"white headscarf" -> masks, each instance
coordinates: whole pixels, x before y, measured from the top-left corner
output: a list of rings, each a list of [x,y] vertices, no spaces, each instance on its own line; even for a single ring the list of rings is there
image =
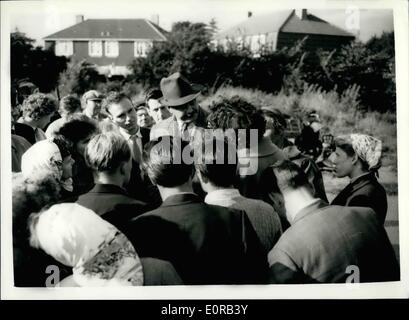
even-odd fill
[[[35,217],[31,229],[31,242],[33,246],[38,247],[65,265],[73,267],[73,279],[79,286],[134,286],[143,285],[143,274],[141,262],[132,245],[126,237],[113,226],[92,211],[75,203],[64,203],[55,205]]]
[[[21,168],[23,176],[27,178],[34,177],[38,171],[49,171],[61,184],[64,189],[72,192],[73,188],[73,182],[72,178],[62,180],[63,172],[63,161],[60,150],[56,144],[49,140],[42,140],[33,145],[23,154],[21,162]]]
[[[352,146],[354,150],[358,157],[367,163],[370,170],[376,170],[380,168],[381,164],[382,145],[382,141],[378,139],[368,135],[362,134],[350,134],[350,138],[352,142]]]

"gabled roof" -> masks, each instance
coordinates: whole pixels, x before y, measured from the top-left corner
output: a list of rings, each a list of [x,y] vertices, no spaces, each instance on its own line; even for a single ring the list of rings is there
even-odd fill
[[[313,34],[318,34],[338,36],[353,37],[355,36],[311,14],[307,14],[306,18],[302,20],[295,14],[295,10],[286,10],[284,11],[277,11],[262,16],[252,17],[225,31],[219,33],[216,37],[216,39],[222,39],[227,37],[231,38],[235,38],[239,36],[264,34],[268,33],[279,32]]]
[[[284,10],[282,11],[276,11],[271,14],[248,18],[248,19],[226,30],[219,33],[216,37],[216,39],[220,39],[228,37],[235,38],[239,36],[249,35],[262,34],[270,32],[277,32],[290,16],[294,10]]]
[[[354,37],[354,35],[343,30],[311,14],[307,13],[306,19],[302,20],[294,13],[287,22],[281,27],[281,32],[293,33],[316,34],[320,34],[337,36]]]
[[[165,41],[167,32],[155,24],[146,19],[88,19],[82,22],[45,37],[44,40],[76,39],[80,40],[99,39],[114,39],[119,40],[146,39],[158,41]]]

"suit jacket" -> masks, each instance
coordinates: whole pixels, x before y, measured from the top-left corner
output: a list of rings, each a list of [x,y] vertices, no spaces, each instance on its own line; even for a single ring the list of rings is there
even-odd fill
[[[291,226],[282,236],[275,247],[267,254],[270,267],[270,283],[345,283],[348,277],[353,275],[358,276],[355,266],[359,268],[359,282],[397,281],[399,277],[399,266],[392,246],[384,228],[378,222],[372,209],[368,208],[335,206],[330,206],[320,199],[299,212]]]
[[[14,131],[13,133],[26,139],[29,143],[34,144],[36,141],[35,133],[34,129],[30,126],[26,124],[22,123],[15,122],[13,125],[14,129]]]
[[[162,203],[157,187],[152,184],[149,178],[145,173],[141,171],[140,164],[132,159],[132,166],[131,177],[129,183],[125,187],[130,196],[148,204],[150,209],[156,208]],[[150,128],[144,128],[140,127],[140,132],[142,136],[142,147],[144,147],[149,140],[150,132]]]
[[[162,136],[166,136],[168,135],[173,137],[180,136],[180,131],[179,126],[175,117],[172,116],[158,123],[153,126],[150,132],[150,140],[154,140]],[[194,124],[197,128],[206,128],[207,124],[207,114],[203,109],[199,107],[198,116]]]
[[[118,228],[122,232],[131,219],[147,211],[147,204],[130,197],[126,192],[126,191],[118,186],[109,184],[96,184],[89,192],[80,196],[76,202],[81,205],[92,210],[106,220]]]
[[[265,282],[266,268],[266,257],[255,232],[248,218],[244,212],[206,204],[201,201],[196,194],[178,194],[167,198],[159,208],[144,214],[133,220],[126,234],[141,257],[152,257],[166,260],[172,263],[185,284],[221,284],[256,283]]]
[[[380,185],[373,173],[369,173],[357,178],[357,179],[345,187],[336,197],[331,203],[333,205],[347,206],[368,207],[374,210],[379,221],[383,225],[385,221],[387,212],[387,198],[385,189]]]

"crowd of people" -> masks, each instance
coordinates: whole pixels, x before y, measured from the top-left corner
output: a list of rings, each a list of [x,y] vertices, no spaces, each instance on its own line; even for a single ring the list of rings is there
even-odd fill
[[[37,92],[27,96],[13,118],[12,131],[14,281],[17,287],[40,287],[49,285],[49,266],[56,266],[59,271],[55,286],[114,286],[315,283],[341,283],[347,281],[349,266],[359,267],[359,282],[397,281],[400,277],[399,265],[384,226],[387,209],[386,191],[376,178],[381,164],[382,142],[375,137],[357,133],[335,137],[331,157],[336,177],[350,177],[350,183],[329,204],[322,175],[315,161],[321,151],[317,145],[305,146],[305,137],[318,133],[316,118],[312,119],[303,139],[292,142],[284,134],[286,123],[284,115],[279,109],[256,106],[239,97],[218,97],[206,111],[199,104],[200,93],[178,72],[160,80],[159,87],[147,89],[143,103],[136,103],[124,93],[116,91],[103,95],[94,89],[81,96],[67,95],[58,102],[51,95]]]

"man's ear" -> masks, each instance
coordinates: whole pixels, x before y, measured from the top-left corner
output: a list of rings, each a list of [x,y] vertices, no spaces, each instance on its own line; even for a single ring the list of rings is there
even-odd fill
[[[128,166],[127,161],[126,163],[125,161],[121,163],[119,167],[119,172],[121,175],[125,175],[126,174],[128,169],[127,166]]]
[[[356,165],[355,164],[359,161],[357,160],[359,159],[356,153],[352,156],[352,164]]]

